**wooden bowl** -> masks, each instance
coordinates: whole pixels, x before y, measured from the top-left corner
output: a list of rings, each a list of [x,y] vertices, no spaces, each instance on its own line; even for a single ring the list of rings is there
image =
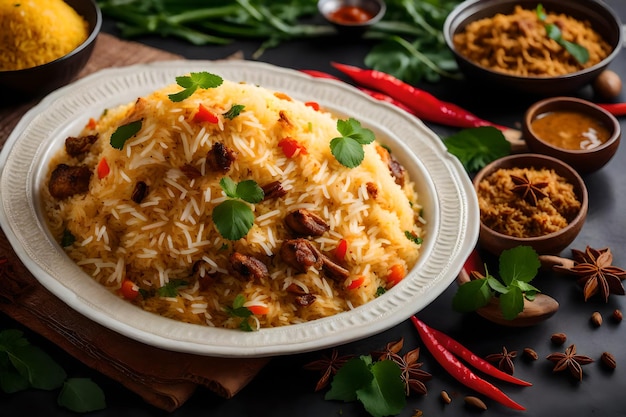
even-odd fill
[[[476,174],[473,180],[474,186],[478,194],[478,186],[481,181],[500,168],[507,169],[517,168],[552,169],[557,174],[565,179],[574,186],[574,192],[581,203],[581,207],[577,215],[561,230],[540,236],[523,238],[515,237],[500,233],[486,226],[481,219],[479,238],[479,243],[482,248],[493,254],[499,256],[503,250],[522,245],[531,246],[539,255],[548,254],[558,254],[572,243],[580,231],[586,219],[588,208],[588,193],[584,182],[580,175],[569,165],[553,157],[537,154],[528,153],[507,156],[499,159],[489,164]]]
[[[591,173],[601,168],[613,158],[619,146],[621,138],[621,130],[619,121],[610,113],[593,103],[582,99],[571,97],[554,97],[541,100],[530,106],[524,116],[522,126],[522,134],[530,151],[554,157],[568,164],[581,174]],[[585,149],[566,149],[548,141],[533,126],[533,122],[540,118],[550,114],[555,114],[559,112],[567,112],[589,118],[603,126],[608,132],[608,138],[603,144]],[[566,129],[574,124],[560,123],[557,128],[560,134],[566,134]]]

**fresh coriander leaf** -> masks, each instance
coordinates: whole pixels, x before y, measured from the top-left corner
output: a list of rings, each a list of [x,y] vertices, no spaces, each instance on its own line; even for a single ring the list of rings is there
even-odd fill
[[[379,286],[376,291],[375,296],[378,297],[386,293],[386,288]]]
[[[34,388],[49,390],[57,388],[61,386],[66,377],[65,371],[46,353],[38,347],[29,344],[7,352],[11,363],[18,372],[29,381],[30,385]]]
[[[518,287],[525,295],[526,296],[531,294],[535,294],[541,292],[541,291],[534,286],[526,282],[517,280],[514,280],[511,285],[514,286]]]
[[[220,76],[206,72],[193,72],[186,76],[179,76],[175,78],[178,85],[184,88],[182,91],[167,95],[172,102],[180,102],[191,96],[198,88],[206,89],[219,87],[223,83],[223,79]]]
[[[215,207],[212,214],[212,219],[220,234],[225,238],[231,240],[238,240],[244,237],[254,224],[254,215],[250,207],[244,202],[237,200],[226,200]]]
[[[104,409],[106,406],[105,395],[101,388],[89,378],[71,378],[66,380],[60,393],[57,399],[57,404],[77,413],[85,413]]]
[[[228,177],[223,177],[220,181],[220,185],[222,189],[228,197],[233,198],[238,198],[237,189],[237,185],[233,180]]]
[[[253,180],[245,180],[238,183],[236,187],[236,193],[238,197],[247,202],[253,204],[258,203],[262,201],[264,197],[264,192],[262,188]]]
[[[111,136],[110,139],[110,143],[113,148],[120,150],[122,150],[126,141],[134,136],[141,130],[142,126],[142,119],[134,121],[124,125],[119,126]]]
[[[500,307],[503,317],[507,320],[513,320],[517,315],[523,311],[524,305],[523,295],[521,291],[518,287],[514,286],[510,286],[507,292],[500,295],[499,300]]]
[[[453,297],[452,304],[454,309],[459,312],[470,312],[475,310],[488,304],[493,295],[489,285],[487,279],[477,279],[462,284],[458,287],[457,291]]]
[[[224,116],[225,117],[231,120],[238,116],[244,110],[245,106],[240,104],[236,104],[232,106],[231,107],[227,112],[223,114]]]
[[[408,230],[404,232],[407,239],[418,245],[422,243],[423,241],[423,239],[422,238],[417,236],[410,231],[408,231]]]
[[[370,383],[374,377],[370,369],[371,357],[362,356],[353,358],[346,362],[336,373],[331,383],[331,388],[325,395],[325,400],[340,400],[346,402],[358,400],[357,391]]]
[[[330,144],[331,152],[336,159],[343,165],[349,168],[357,167],[364,160],[364,151],[361,144],[360,144],[354,139],[347,137],[336,137],[331,140]]]
[[[381,417],[398,414],[402,411],[406,404],[406,399],[405,386],[401,376],[402,372],[398,364],[390,360],[383,360],[375,363],[371,366],[370,371],[373,376],[370,383],[362,388],[357,390],[357,397],[369,414],[374,417]]]
[[[443,142],[449,152],[457,157],[468,172],[476,172],[491,162],[501,157],[511,154],[511,144],[505,138],[503,134],[499,129],[489,126],[482,127],[465,129],[460,131],[456,134],[443,139]]]
[[[494,277],[490,276],[486,278],[491,289],[498,293],[506,293],[508,290],[507,286]]]
[[[14,367],[9,364],[9,366],[0,366],[0,389],[5,393],[10,394],[25,390],[31,387],[28,378],[19,373]]]
[[[253,330],[248,321],[248,317],[252,316],[252,312],[248,308],[244,306],[245,298],[242,294],[238,294],[233,301],[233,307],[227,306],[226,305],[225,310],[229,315],[229,316],[241,318],[243,319],[239,326],[241,330],[246,331],[253,331]]]
[[[180,287],[188,285],[187,281],[180,279],[172,279],[167,283],[163,286],[157,289],[157,294],[161,297],[176,297],[178,294],[178,290]]]
[[[341,164],[349,168],[353,168],[361,164],[364,158],[364,154],[363,145],[369,144],[375,140],[375,136],[373,132],[367,128],[363,128],[359,122],[351,117],[347,120],[337,120],[337,129],[342,136],[334,138],[330,141],[330,148],[333,155]]]
[[[60,243],[62,247],[68,247],[72,245],[75,241],[76,239],[74,235],[67,229],[64,229],[63,232]]]
[[[502,252],[499,258],[499,274],[504,283],[508,285],[514,280],[529,282],[536,276],[541,265],[538,255],[532,247],[526,246],[518,246]]]

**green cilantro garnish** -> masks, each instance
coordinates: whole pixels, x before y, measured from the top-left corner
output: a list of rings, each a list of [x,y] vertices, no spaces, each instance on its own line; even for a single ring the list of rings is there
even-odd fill
[[[188,285],[187,281],[180,279],[171,279],[168,283],[161,287],[157,289],[158,296],[165,297],[176,297],[178,294],[178,288]]]
[[[252,331],[252,328],[248,322],[248,318],[252,316],[252,312],[248,308],[244,306],[245,298],[242,294],[238,294],[233,301],[233,307],[226,306],[225,309],[229,316],[243,319],[240,324],[240,329],[244,331]]]
[[[212,219],[218,230],[223,237],[230,240],[238,240],[244,237],[248,233],[254,222],[254,215],[251,208],[245,202],[253,204],[263,201],[264,195],[263,189],[253,180],[247,180],[237,183],[227,177],[220,179],[220,185],[225,193],[230,199],[226,200],[215,207],[212,214]]]
[[[76,240],[75,236],[67,229],[64,229],[63,232],[60,243],[62,247],[68,247],[72,245]]]
[[[375,296],[378,297],[386,293],[386,288],[379,286],[376,291]]]
[[[349,168],[353,168],[361,164],[364,158],[364,154],[363,145],[371,143],[375,140],[375,135],[371,130],[362,127],[359,121],[351,118],[347,120],[337,120],[337,129],[342,136],[333,138],[330,143],[331,152],[338,162]]]
[[[423,239],[422,238],[417,236],[412,232],[407,230],[404,233],[407,239],[418,245],[422,243],[423,241]]]
[[[449,152],[457,157],[468,172],[475,172],[494,160],[507,155],[511,154],[511,144],[505,138],[503,134],[499,129],[489,126],[465,129],[453,135],[443,139],[443,142]]]
[[[374,417],[380,417],[399,414],[406,404],[405,386],[402,377],[402,372],[398,364],[390,360],[384,360],[373,363],[370,355],[350,359],[339,369],[333,379],[330,390],[325,395],[325,400],[338,400],[346,402],[359,400],[367,412]]]
[[[22,331],[13,329],[0,331],[0,391],[9,394],[33,388],[45,390],[62,389],[57,399],[57,404],[75,412],[83,412],[100,410],[106,407],[103,391],[89,379],[79,378],[66,379],[67,375],[63,368],[46,353],[38,347],[31,344],[24,336]]]
[[[189,76],[179,76],[175,78],[178,85],[185,89],[177,93],[167,95],[172,102],[180,102],[191,96],[198,88],[206,89],[219,87],[223,82],[222,77],[208,72],[199,72],[195,73],[191,72]]]
[[[126,141],[135,135],[141,130],[142,126],[142,119],[134,121],[124,125],[119,126],[111,136],[110,141],[111,146],[116,149],[122,150]]]
[[[560,29],[557,25],[549,23],[545,23],[546,18],[546,14],[542,4],[539,4],[536,9],[536,13],[538,17],[544,24],[545,29],[549,38],[555,41],[574,57],[578,63],[585,64],[589,59],[589,53],[587,49],[581,45],[568,41],[562,38],[562,33]]]
[[[243,111],[245,107],[244,105],[236,104],[232,106],[231,107],[227,112],[223,114],[224,116],[225,117],[231,120],[238,116]]]
[[[454,309],[460,312],[468,312],[473,311],[488,304],[493,297],[499,297],[501,310],[504,318],[510,321],[523,311],[524,298],[532,301],[540,291],[529,283],[536,275],[541,265],[537,254],[530,246],[518,246],[511,249],[503,251],[499,258],[499,272],[501,281],[486,272],[486,277],[474,279],[459,286],[452,302]]]

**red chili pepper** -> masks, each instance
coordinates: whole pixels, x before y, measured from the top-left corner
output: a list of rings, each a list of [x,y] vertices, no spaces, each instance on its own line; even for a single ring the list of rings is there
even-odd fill
[[[304,70],[299,70],[304,73],[312,76],[316,78],[332,79],[336,80],[341,81],[341,79],[331,74],[321,71],[316,70],[312,70],[302,69]]]
[[[498,369],[490,363],[476,355],[467,348],[454,339],[440,331],[432,328],[430,330],[438,341],[447,349],[454,354],[460,357],[473,366],[489,375],[507,382],[524,386],[531,386],[532,383],[515,377]]]
[[[281,139],[278,144],[282,149],[284,154],[289,158],[293,157],[299,149],[301,154],[307,154],[306,148],[295,140],[289,137]]]
[[[479,377],[466,366],[449,350],[438,340],[431,328],[414,316],[412,316],[411,320],[418,332],[424,344],[437,361],[447,372],[461,383],[490,398],[508,407],[518,410],[525,410],[525,407],[517,403],[496,387],[487,381]]]
[[[610,113],[615,116],[626,116],[626,103],[602,103],[600,104],[596,104]]]
[[[404,82],[391,75],[381,71],[365,69],[333,62],[333,66],[350,77],[362,86],[381,91],[413,110],[415,115],[427,121],[449,126],[464,128],[469,128],[485,126],[492,126],[504,131],[511,128],[498,125],[480,118],[457,105],[440,100],[431,94]]]
[[[198,110],[193,118],[194,122],[206,122],[214,124],[218,123],[219,121],[218,117],[203,105],[199,103]]]
[[[312,108],[317,111],[319,111],[320,107],[319,103],[318,103],[314,101],[307,101],[309,102],[305,102],[305,105]]]
[[[339,260],[344,260],[347,253],[348,243],[346,239],[341,239],[338,244],[335,250],[335,257]]]
[[[354,279],[347,285],[347,289],[352,290],[357,288],[360,287],[363,283],[365,279],[365,277],[361,275],[361,276],[358,277]]]
[[[105,158],[103,156],[99,162],[97,166],[97,174],[99,179],[101,179],[107,176],[110,172],[110,168]]]

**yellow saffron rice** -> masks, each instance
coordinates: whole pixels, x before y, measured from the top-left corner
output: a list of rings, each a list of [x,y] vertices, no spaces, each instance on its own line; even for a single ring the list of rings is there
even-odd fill
[[[67,54],[84,42],[88,36],[88,23],[74,9],[61,0],[0,0],[0,44],[2,48],[0,55],[0,71],[8,71],[34,67],[50,62]]]
[[[132,302],[141,308],[180,321],[235,329],[248,319],[252,328],[283,326],[323,318],[364,305],[389,288],[418,262],[424,223],[414,183],[407,175],[400,186],[385,160],[384,138],[364,146],[365,159],[357,168],[346,168],[331,153],[329,142],[340,135],[335,115],[261,86],[225,80],[218,88],[200,89],[182,102],[172,102],[167,95],[182,90],[175,83],[121,107],[109,109],[97,120],[87,123],[82,135],[98,134],[98,139],[84,156],[70,157],[63,148],[50,163],[50,171],[60,163],[71,165],[86,164],[92,171],[88,192],[59,200],[51,197],[46,183],[42,190],[44,209],[53,235],[60,241],[68,230],[76,239],[65,251],[86,273],[118,295],[122,284],[130,279],[141,292]],[[250,205],[254,213],[254,224],[245,237],[235,242],[222,237],[210,217],[215,207],[227,198],[219,183],[225,176],[235,181],[253,180],[261,186],[279,181],[286,194]],[[330,228],[320,236],[305,237],[321,251],[349,271],[349,278],[336,280],[313,266],[301,274],[281,259],[280,249],[283,242],[294,237],[285,223],[286,214],[302,208],[322,218]],[[257,258],[267,266],[269,277],[261,279],[239,279],[232,273],[228,257],[235,251]],[[236,158],[227,173],[214,173],[207,164],[207,155],[218,142],[235,152]],[[110,145],[111,134],[120,126],[141,119],[141,129],[118,150]],[[245,320],[228,312],[238,297],[255,315]],[[139,204],[131,199],[137,181],[146,182],[149,192]],[[296,141],[301,148],[289,157],[279,144],[285,137]],[[217,117],[213,122],[197,120],[200,104]],[[104,157],[111,171],[99,179],[97,166]],[[348,242],[344,259],[336,259],[336,250],[342,241]],[[244,106],[238,117],[224,116],[235,105]],[[311,295],[314,301],[307,305],[297,302],[298,295]],[[166,295],[158,291],[175,282],[173,293]],[[188,176],[191,166],[196,175]]]

